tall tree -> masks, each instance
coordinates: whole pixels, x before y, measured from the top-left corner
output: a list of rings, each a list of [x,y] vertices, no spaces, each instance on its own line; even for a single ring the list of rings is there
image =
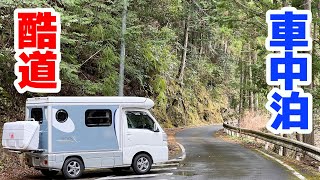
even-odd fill
[[[123,7],[122,20],[121,37],[121,45],[120,60],[120,64],[119,81],[119,90],[118,94],[119,96],[123,96],[124,82],[124,77],[125,59],[126,54],[125,51],[125,42],[126,24],[127,12],[128,0],[123,0]]]
[[[314,124],[315,124],[313,121],[312,125],[313,123],[312,132],[309,134],[303,135],[303,142],[310,144],[312,144],[313,146],[314,142]],[[305,0],[304,3],[304,9],[306,10],[310,10],[311,12],[311,0]],[[311,82],[310,87],[311,90],[313,87]],[[310,28],[311,32],[309,33],[312,34],[312,28],[311,26]],[[313,51],[308,52],[311,54],[312,57]],[[314,32],[316,30],[314,29],[313,29]],[[314,80],[313,78],[312,81]]]
[[[186,65],[187,56],[188,48],[189,31],[189,28],[190,16],[189,11],[186,18],[184,21],[184,30],[183,43],[184,41],[182,53],[180,66],[179,70],[178,77],[179,82],[183,82],[184,73]]]

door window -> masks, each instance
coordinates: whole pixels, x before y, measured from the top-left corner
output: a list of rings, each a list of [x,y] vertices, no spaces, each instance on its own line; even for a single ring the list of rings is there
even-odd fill
[[[32,118],[36,121],[37,121],[41,124],[43,121],[43,112],[42,108],[32,108],[31,111],[31,118]]]
[[[126,114],[127,118],[128,128],[135,129],[147,129],[153,131],[154,125],[154,121],[150,118],[146,112],[134,111],[127,111]]]

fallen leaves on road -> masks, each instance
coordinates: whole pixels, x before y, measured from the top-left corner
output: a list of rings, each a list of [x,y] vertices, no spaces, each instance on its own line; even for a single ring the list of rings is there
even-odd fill
[[[19,155],[15,153],[4,152],[4,150],[1,146],[0,148],[0,152],[1,156],[0,163],[0,178],[1,180],[8,179],[26,179],[23,177],[28,176],[39,175],[40,173],[36,170],[32,168],[30,168],[26,165],[24,164],[23,155]]]
[[[180,154],[181,154],[181,150],[179,146],[176,141],[175,136],[176,133],[184,129],[182,128],[167,128],[163,130],[167,133],[168,139],[169,156],[169,159],[171,159]]]

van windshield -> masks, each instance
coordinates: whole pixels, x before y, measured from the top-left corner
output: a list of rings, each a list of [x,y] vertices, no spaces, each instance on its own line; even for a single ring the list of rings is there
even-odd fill
[[[43,121],[43,112],[42,108],[32,108],[31,111],[31,118],[32,118],[36,121],[37,121],[41,124]]]
[[[153,131],[154,125],[154,121],[149,117],[147,113],[139,111],[127,111],[126,114],[127,118],[128,128],[133,129],[147,129]]]

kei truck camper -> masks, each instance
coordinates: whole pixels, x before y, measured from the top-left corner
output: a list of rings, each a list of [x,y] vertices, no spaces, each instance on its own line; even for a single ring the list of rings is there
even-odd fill
[[[51,176],[56,175],[60,170],[66,178],[79,178],[85,169],[110,168],[118,169],[132,167],[133,171],[138,174],[144,174],[149,172],[153,163],[160,163],[168,160],[168,155],[167,136],[156,120],[148,110],[154,106],[154,102],[151,99],[139,97],[39,97],[35,98],[28,98],[26,104],[25,121],[8,122],[4,124],[3,131],[2,144],[3,148],[13,151],[21,152],[25,153],[26,163],[30,166],[41,171],[44,175]]]

